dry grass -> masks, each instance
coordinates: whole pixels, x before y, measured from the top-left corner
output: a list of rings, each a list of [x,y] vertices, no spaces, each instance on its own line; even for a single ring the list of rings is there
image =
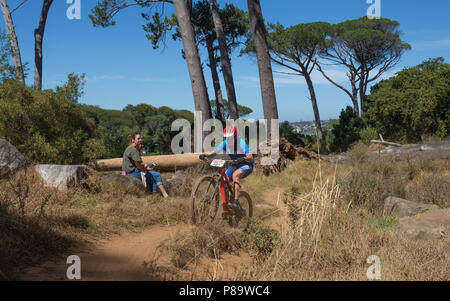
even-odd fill
[[[243,180],[243,187],[251,196],[254,204],[275,204],[278,197],[269,190],[276,188],[285,191],[281,196],[277,213],[264,220],[255,219],[247,233],[240,233],[218,222],[195,227],[186,232],[173,235],[161,247],[171,266],[162,266],[153,262],[149,263],[149,269],[164,269],[157,272],[169,275],[166,279],[175,279],[189,270],[190,275],[182,279],[217,279],[216,276],[195,275],[191,267],[204,264],[205,260],[216,261],[227,253],[240,254],[246,251],[251,257],[253,262],[242,266],[226,279],[241,280],[366,280],[367,257],[374,254],[381,258],[382,280],[448,280],[449,247],[446,240],[411,242],[393,230],[397,220],[394,216],[383,216],[379,210],[386,196],[392,195],[418,201],[435,203],[442,207],[449,206],[449,160],[423,156],[399,160],[394,158],[373,156],[360,144],[351,153],[352,166],[338,166],[325,162],[299,160],[292,163],[282,172],[269,177],[253,174]],[[203,170],[198,167],[187,171],[184,182],[171,192],[172,197],[167,201],[156,195],[144,196],[134,193],[126,187],[101,187],[98,175],[92,171],[89,180],[80,188],[64,192],[44,188],[32,168],[0,183],[0,271],[10,277],[17,267],[35,264],[48,257],[88,243],[93,238],[103,237],[123,230],[136,231],[155,224],[187,224],[189,220],[189,199],[192,183]]]
[[[394,196],[408,199],[414,201],[432,203],[444,208],[450,206],[450,160],[439,157],[433,157],[434,153],[420,155],[408,154],[401,158],[390,156],[379,156],[369,152],[368,147],[361,143],[355,145],[350,152],[350,160],[352,164],[349,171],[342,176],[337,177],[343,191],[343,197],[351,202],[353,206],[360,206],[368,209],[374,214],[380,214],[384,201],[387,196]]]
[[[167,252],[173,265],[178,268],[184,269],[189,265],[196,264],[205,256],[209,258],[218,259],[224,253],[233,253],[237,254],[241,248],[240,233],[238,230],[229,227],[223,222],[218,221],[203,224],[186,232],[178,232],[163,243],[163,247]]]
[[[301,195],[295,188],[285,195],[286,206],[281,220],[282,224],[279,241],[272,249],[271,253],[261,261],[259,256],[254,256],[254,263],[249,265],[237,276],[238,280],[367,280],[366,273],[369,266],[366,262],[368,256],[377,255],[381,258],[382,280],[449,280],[448,272],[449,248],[445,241],[429,242],[412,242],[391,230],[396,221],[393,217],[375,218],[365,207],[349,206],[350,202],[341,197],[339,185],[333,182],[334,177],[330,174],[328,179],[315,182],[310,193]]]
[[[146,227],[157,224],[166,224],[187,223],[189,210],[186,198],[175,196],[166,201],[158,195],[152,195],[140,197],[130,192],[130,187],[102,187],[98,184],[99,179],[97,175],[91,175],[89,182],[83,183],[83,187],[71,189],[65,192],[61,192],[51,188],[45,188],[32,166],[25,171],[19,172],[11,178],[0,181],[0,249],[0,270],[9,275],[22,266],[30,266],[75,247],[87,246],[91,240],[126,230],[133,231],[138,231]]]

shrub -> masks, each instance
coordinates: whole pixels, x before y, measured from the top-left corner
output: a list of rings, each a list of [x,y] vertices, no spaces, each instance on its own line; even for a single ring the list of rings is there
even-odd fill
[[[337,124],[335,124],[332,130],[333,139],[332,143],[330,147],[332,151],[338,151],[342,152],[346,151],[349,146],[360,139],[359,132],[363,125],[363,120],[359,117],[357,115],[351,107],[347,106],[345,110],[342,110]]]
[[[78,164],[101,156],[103,150],[101,142],[98,138],[94,124],[65,93],[48,90],[44,91],[34,91],[20,83],[10,81],[0,85],[0,136],[4,137],[19,150],[35,162],[42,163],[67,164]]]
[[[280,238],[278,232],[270,228],[261,221],[259,220],[254,220],[250,225],[247,231],[241,234],[242,242],[244,247],[254,259],[258,261],[262,261],[266,259],[272,252],[279,243]]]
[[[435,204],[441,207],[445,208],[450,207],[450,172],[432,172],[422,171],[406,186],[406,192],[407,198],[416,201]]]
[[[367,98],[367,103],[364,118],[381,133],[387,140],[405,142],[419,142],[423,136],[430,135],[441,139],[447,137],[450,133],[450,89],[450,64],[444,63],[444,58],[435,58],[424,62],[420,65],[402,70],[395,76],[378,83],[371,88],[371,94]]]

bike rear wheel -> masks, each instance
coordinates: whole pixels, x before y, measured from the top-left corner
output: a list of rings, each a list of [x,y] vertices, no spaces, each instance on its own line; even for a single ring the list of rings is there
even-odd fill
[[[220,199],[219,198],[220,195],[218,187],[218,180],[211,176],[204,176],[200,178],[194,186],[191,195],[191,220],[193,224],[203,224],[206,222],[214,220],[217,214]]]
[[[233,227],[243,231],[246,231],[250,224],[253,212],[253,208],[251,199],[248,193],[244,191],[240,191],[239,204],[239,208],[236,210],[234,210],[230,220],[230,225]]]

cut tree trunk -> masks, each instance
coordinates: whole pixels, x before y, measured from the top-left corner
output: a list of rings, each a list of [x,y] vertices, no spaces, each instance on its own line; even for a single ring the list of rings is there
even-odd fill
[[[6,0],[0,0],[0,3],[8,35],[11,48],[15,73],[16,80],[25,83],[23,67],[20,50],[17,37],[15,30],[14,25],[10,11]]]
[[[202,162],[199,158],[199,154],[194,153],[190,154],[177,154],[171,155],[149,156],[142,156],[143,163],[150,164],[154,162],[157,165],[155,169],[157,171],[161,171],[170,172],[178,170],[182,170],[194,165],[202,163]],[[97,164],[96,169],[102,171],[114,171],[122,169],[122,158],[111,159],[99,160],[95,163]]]
[[[278,119],[278,114],[276,98],[270,57],[266,37],[266,30],[259,0],[247,0],[248,8],[254,40],[257,58],[261,89],[264,117],[268,123],[268,140],[271,140],[272,136],[271,131],[271,119]]]
[[[195,40],[195,36],[188,9],[184,0],[173,0],[174,5],[183,43],[183,46],[190,77],[196,111],[202,111],[202,118],[203,122],[211,118],[211,110],[205,81],[197,46]]]
[[[370,143],[377,144],[392,146],[400,147],[403,145],[399,144],[385,141],[374,140],[371,140]]]
[[[43,5],[41,12],[41,15],[38,28],[34,30],[35,44],[35,64],[34,87],[35,90],[42,90],[42,75],[43,53],[42,46],[48,12],[54,0],[44,0]]]
[[[214,25],[216,30],[216,34],[219,44],[220,54],[222,67],[222,71],[224,78],[227,94],[229,110],[229,114],[231,119],[235,120],[239,118],[238,114],[238,110],[235,89],[231,65],[226,42],[222,21],[220,17],[218,6],[216,0],[210,0],[210,8],[212,13]]]

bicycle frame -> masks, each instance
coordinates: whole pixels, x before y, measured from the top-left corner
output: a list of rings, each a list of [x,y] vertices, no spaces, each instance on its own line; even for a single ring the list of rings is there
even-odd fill
[[[221,195],[223,210],[226,216],[230,216],[230,213],[228,209],[226,197],[225,192],[225,181],[230,193],[233,193],[233,190],[229,179],[224,170],[222,167],[218,169],[218,174],[222,175],[221,176],[220,179],[220,187]]]

